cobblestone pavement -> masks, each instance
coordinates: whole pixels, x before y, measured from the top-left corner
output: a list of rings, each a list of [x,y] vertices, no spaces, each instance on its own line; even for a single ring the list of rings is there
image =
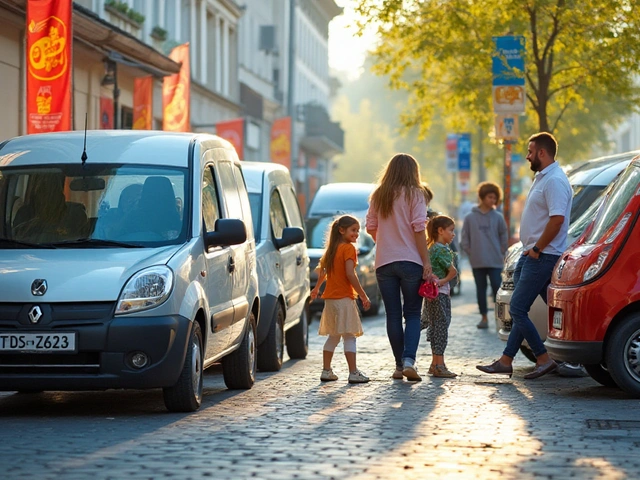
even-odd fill
[[[589,378],[564,378],[554,374],[528,382],[521,378],[533,365],[519,354],[513,378],[495,378],[476,371],[475,365],[497,359],[504,345],[496,336],[495,328],[476,330],[478,318],[470,273],[464,272],[462,295],[453,299],[453,319],[446,357],[449,368],[461,375],[454,379],[426,378],[418,383],[390,379],[394,367],[382,316],[364,320],[365,335],[358,340],[358,366],[373,379],[369,384],[348,385],[345,358],[337,353],[333,366],[340,379],[331,383],[320,383],[322,337],[312,334],[309,358],[302,361],[287,361],[281,373],[259,374],[257,384],[249,391],[226,391],[219,369],[206,373],[203,408],[192,414],[165,413],[161,391],[49,392],[33,395],[0,393],[0,479],[202,479],[260,479],[487,478],[640,478],[640,413],[640,401],[626,397],[620,390],[601,387]],[[418,358],[424,372],[429,364],[429,352],[423,337]]]

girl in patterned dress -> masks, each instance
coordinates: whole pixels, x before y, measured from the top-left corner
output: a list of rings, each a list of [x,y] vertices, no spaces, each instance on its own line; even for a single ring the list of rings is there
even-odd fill
[[[439,294],[437,298],[431,299],[424,298],[421,318],[422,322],[427,328],[427,341],[431,343],[432,355],[432,362],[428,373],[436,377],[453,378],[457,376],[446,367],[444,359],[444,353],[448,340],[448,330],[451,320],[450,281],[456,276],[457,271],[453,263],[454,255],[449,246],[455,236],[454,230],[455,226],[453,219],[445,215],[438,215],[431,219],[427,226],[427,230],[430,259],[434,274],[438,277]]]
[[[329,231],[325,252],[319,262],[319,276],[315,287],[311,292],[311,298],[315,299],[318,295],[320,287],[325,280],[327,284],[322,296],[325,302],[320,322],[318,334],[329,336],[323,348],[323,370],[321,374],[321,381],[334,381],[338,379],[332,370],[331,365],[333,354],[342,337],[344,350],[349,370],[348,383],[366,383],[370,379],[356,368],[356,337],[361,336],[363,331],[356,300],[359,296],[366,311],[370,308],[370,301],[359,282],[355,272],[357,261],[357,253],[354,245],[359,235],[360,224],[356,218],[345,214],[333,222]]]

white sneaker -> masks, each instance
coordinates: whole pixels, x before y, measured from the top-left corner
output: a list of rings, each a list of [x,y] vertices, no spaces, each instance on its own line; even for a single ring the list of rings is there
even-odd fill
[[[414,361],[408,359],[404,359],[404,367],[402,372],[405,377],[410,381],[421,381],[422,379],[418,373]]]
[[[360,383],[365,383],[369,382],[369,378],[360,371],[356,370],[357,371],[349,373],[348,382],[353,384]]]
[[[338,377],[331,369],[327,370],[322,370],[321,377],[320,376],[321,381],[335,381],[339,378]]]

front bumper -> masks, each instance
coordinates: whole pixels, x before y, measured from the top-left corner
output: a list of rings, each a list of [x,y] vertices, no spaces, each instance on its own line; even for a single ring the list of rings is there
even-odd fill
[[[141,389],[173,386],[177,382],[183,366],[193,323],[188,319],[178,315],[158,317],[116,317],[106,321],[81,324],[49,326],[45,328],[28,328],[14,329],[5,333],[61,332],[76,332],[77,351],[73,353],[0,353],[0,391],[8,391],[34,389],[43,390],[100,390],[114,388],[124,388]],[[148,365],[138,370],[130,364],[130,358],[137,352],[144,352],[149,358]]]

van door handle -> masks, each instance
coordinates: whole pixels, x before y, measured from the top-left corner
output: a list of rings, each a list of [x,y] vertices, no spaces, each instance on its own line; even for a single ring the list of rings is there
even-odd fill
[[[235,270],[235,262],[232,256],[229,257],[228,266],[228,271],[230,272],[234,272]]]
[[[300,266],[302,263],[302,256],[300,255],[296,257],[296,262],[297,266]]]

